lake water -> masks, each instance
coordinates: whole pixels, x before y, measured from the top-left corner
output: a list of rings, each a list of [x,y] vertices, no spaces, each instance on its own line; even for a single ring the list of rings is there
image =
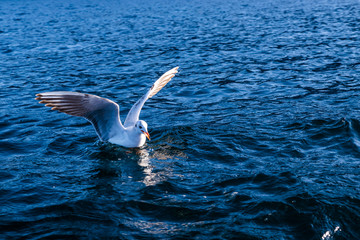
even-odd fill
[[[360,239],[360,54],[360,2],[356,0],[234,1],[179,1],[127,1],[64,1],[2,0],[0,4],[0,144],[1,153],[0,176],[0,239],[322,239]],[[140,149],[126,149],[99,141],[91,125],[83,119],[51,111],[33,99],[36,93],[57,90],[86,92],[111,99],[120,104],[122,121],[127,112],[161,74],[175,66],[180,66],[179,74],[160,92],[146,103],[140,118],[148,122],[152,140]]]

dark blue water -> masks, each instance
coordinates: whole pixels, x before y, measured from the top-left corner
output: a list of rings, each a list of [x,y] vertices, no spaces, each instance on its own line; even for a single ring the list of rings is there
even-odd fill
[[[216,1],[67,1],[0,1],[0,147],[1,151],[0,178],[0,239],[322,239],[360,239],[360,26],[360,2],[356,0],[335,1],[280,1]],[[51,111],[33,100],[38,92],[61,90],[86,92],[109,98],[119,103],[123,120],[132,105],[162,73],[176,66],[180,66],[180,72],[164,89],[146,103],[140,118],[148,122],[152,140],[142,148],[128,150],[112,145],[100,143],[91,125],[84,120]]]

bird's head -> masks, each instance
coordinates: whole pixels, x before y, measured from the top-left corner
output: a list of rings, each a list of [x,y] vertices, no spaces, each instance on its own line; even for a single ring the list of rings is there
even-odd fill
[[[141,134],[144,134],[150,141],[150,136],[147,129],[148,126],[146,122],[142,120],[140,120],[136,122],[135,127]]]

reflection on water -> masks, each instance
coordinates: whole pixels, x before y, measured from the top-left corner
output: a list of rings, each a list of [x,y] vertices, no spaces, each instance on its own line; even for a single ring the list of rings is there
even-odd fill
[[[186,154],[182,152],[177,152],[174,156],[173,152],[150,150],[143,148],[139,149],[135,149],[135,153],[139,156],[138,165],[143,168],[144,177],[142,181],[146,186],[152,186],[167,180],[173,173],[172,162],[171,160],[176,159],[180,157],[186,157]]]
[[[341,228],[338,226],[336,226],[334,230],[335,231],[330,231],[330,230],[325,232],[322,237],[321,240],[328,240],[333,238],[335,233],[338,233],[336,232],[341,231]]]
[[[100,152],[97,152],[90,155],[95,158],[101,160],[101,166],[98,165],[100,172],[111,172],[111,169],[121,175],[122,179],[141,182],[148,186],[153,186],[166,180],[173,175],[173,160],[186,159],[187,157],[186,153],[174,147],[168,145],[164,147],[150,148],[151,146],[141,148],[127,149],[108,143],[104,144],[100,143]]]

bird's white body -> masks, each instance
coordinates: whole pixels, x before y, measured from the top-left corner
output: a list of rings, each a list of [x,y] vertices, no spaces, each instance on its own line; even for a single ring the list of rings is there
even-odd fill
[[[119,114],[119,105],[108,99],[94,95],[76,92],[47,92],[38,94],[36,99],[55,110],[74,116],[82,117],[86,119],[93,125],[100,140],[130,148],[144,146],[147,137],[150,141],[150,136],[147,129],[147,124],[144,120],[139,120],[139,116],[144,103],[158,92],[174,77],[177,72],[178,67],[176,67],[163,74],[152,86],[133,106],[130,110],[123,125],[121,122]]]
[[[136,128],[132,126],[132,127],[125,128],[123,132],[119,132],[108,140],[108,142],[129,148],[139,147],[144,145],[146,141],[146,137],[143,133],[139,133],[137,129]]]

